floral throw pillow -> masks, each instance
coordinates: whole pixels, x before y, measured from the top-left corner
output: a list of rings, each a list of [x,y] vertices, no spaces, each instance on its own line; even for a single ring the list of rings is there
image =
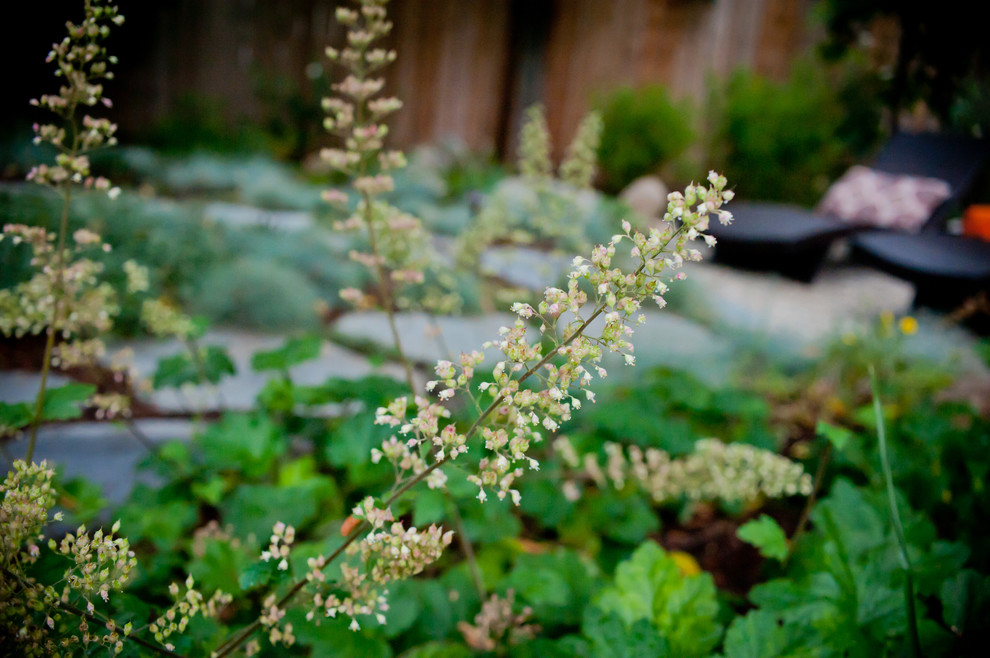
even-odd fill
[[[911,232],[919,232],[939,204],[951,196],[951,189],[948,183],[939,179],[886,173],[863,166],[853,166],[831,186],[817,208],[818,212],[851,224]]]

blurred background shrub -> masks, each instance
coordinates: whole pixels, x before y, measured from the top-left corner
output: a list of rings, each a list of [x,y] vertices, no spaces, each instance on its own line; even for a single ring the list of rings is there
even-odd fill
[[[869,103],[869,78],[842,70],[828,70],[807,60],[795,66],[788,81],[777,83],[746,70],[738,70],[726,82],[711,82],[708,146],[709,166],[722,172],[737,185],[736,192],[746,199],[786,201],[813,206],[833,180],[871,148],[879,137],[879,103]]]
[[[613,194],[640,176],[659,173],[685,152],[695,139],[696,135],[692,120],[694,109],[689,101],[675,101],[666,88],[660,85],[651,85],[639,88],[622,87],[602,99],[600,103],[604,124],[599,152],[599,163],[605,189]]]

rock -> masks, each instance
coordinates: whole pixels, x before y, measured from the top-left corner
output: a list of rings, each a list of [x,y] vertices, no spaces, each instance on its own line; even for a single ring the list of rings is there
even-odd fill
[[[619,198],[630,207],[633,211],[644,219],[649,220],[660,219],[667,205],[667,197],[669,190],[665,183],[657,176],[647,175],[636,179],[620,192]]]

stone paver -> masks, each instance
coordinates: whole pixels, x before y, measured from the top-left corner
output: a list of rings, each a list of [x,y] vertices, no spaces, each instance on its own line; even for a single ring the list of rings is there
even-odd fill
[[[481,267],[484,273],[498,277],[514,285],[531,290],[541,291],[548,286],[560,284],[572,268],[573,256],[549,253],[526,247],[492,248],[481,255]]]
[[[124,425],[117,423],[69,423],[42,427],[39,431],[35,452],[35,461],[45,460],[60,465],[67,480],[81,476],[100,486],[105,496],[113,506],[122,503],[138,481],[153,482],[151,474],[135,468],[150,452]],[[174,439],[188,440],[192,434],[194,425],[187,420],[137,420],[138,430],[155,446]],[[24,458],[28,442],[22,439],[6,446],[4,461],[5,473],[9,463],[6,457]]]
[[[22,371],[5,371],[0,373],[0,402],[12,404],[31,401],[35,401],[40,385],[40,377],[38,373]],[[47,386],[52,389],[71,382],[71,379],[60,374],[54,372],[49,375]]]
[[[301,211],[269,210],[251,206],[221,202],[214,202],[207,205],[204,209],[204,219],[229,226],[238,228],[258,226],[278,230],[290,232],[299,231],[311,228],[314,224],[313,216],[309,212]]]
[[[151,401],[165,410],[188,411],[216,408],[247,409],[253,406],[257,395],[271,376],[271,372],[254,372],[250,365],[252,355],[259,351],[276,349],[285,343],[285,337],[238,330],[215,330],[207,333],[198,343],[202,346],[217,345],[225,347],[236,367],[236,376],[223,379],[217,386],[197,387],[193,386],[155,391],[150,394]],[[289,373],[295,383],[306,385],[320,384],[330,377],[357,378],[378,372],[400,378],[402,369],[393,365],[374,368],[364,356],[329,342],[324,342],[320,357],[291,368]],[[159,359],[184,352],[186,348],[178,341],[142,340],[125,344],[133,351],[133,364],[141,377],[150,380],[156,370]],[[125,345],[118,345],[111,348],[121,348]]]
[[[847,266],[823,270],[811,284],[796,282],[776,275],[753,273],[704,263],[690,265],[686,270],[693,281],[692,290],[699,294],[716,322],[731,328],[765,333],[776,340],[801,348],[817,343],[836,333],[856,326],[887,311],[902,315],[910,311],[914,292],[912,285],[872,269]]]
[[[480,350],[484,342],[497,339],[499,327],[513,325],[516,317],[509,313],[499,313],[479,316],[459,317],[441,317],[433,318],[424,313],[402,313],[397,320],[404,353],[414,361],[434,362],[440,359],[456,359],[460,353]],[[382,312],[358,312],[346,315],[337,322],[335,330],[352,339],[369,340],[386,347],[394,345],[386,314]],[[488,364],[494,365],[493,354]]]

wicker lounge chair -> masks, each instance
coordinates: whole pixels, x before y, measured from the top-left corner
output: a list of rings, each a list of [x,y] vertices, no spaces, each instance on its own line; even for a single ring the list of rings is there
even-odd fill
[[[712,225],[712,232],[718,240],[715,252],[715,261],[750,269],[774,270],[795,279],[809,282],[818,270],[832,242],[837,238],[868,230],[867,226],[843,222],[831,217],[794,206],[768,203],[735,203],[731,209],[738,220],[728,226]],[[863,253],[875,264],[890,263],[890,271],[906,273],[913,270],[915,263],[906,251],[901,259],[900,250],[907,249],[914,255],[922,244],[942,230],[945,219],[970,189],[986,156],[985,144],[976,140],[944,135],[899,133],[887,142],[872,164],[872,170],[886,174],[938,179],[947,183],[947,195],[923,222],[917,234],[905,235],[890,231],[869,231],[870,235],[854,240],[857,253]],[[972,264],[980,258],[978,254],[972,259],[960,259],[954,271],[962,269],[979,279],[981,270]],[[954,243],[938,240],[940,251],[947,259]]]

